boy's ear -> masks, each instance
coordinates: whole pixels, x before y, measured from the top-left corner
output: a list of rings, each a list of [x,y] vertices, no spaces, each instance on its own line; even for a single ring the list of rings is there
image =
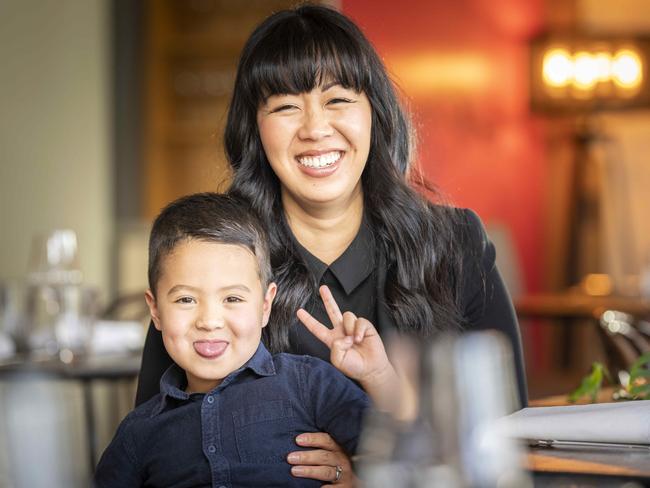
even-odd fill
[[[277,289],[277,285],[273,282],[269,284],[264,297],[263,310],[263,314],[262,327],[265,327],[268,323],[270,315],[272,308],[272,303],[276,295]]]
[[[159,316],[159,312],[157,307],[156,300],[151,290],[147,289],[145,293],[145,299],[149,309],[155,328],[160,331],[161,327]]]

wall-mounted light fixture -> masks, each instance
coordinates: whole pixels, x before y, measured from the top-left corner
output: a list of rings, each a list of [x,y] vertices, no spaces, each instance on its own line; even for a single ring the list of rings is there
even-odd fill
[[[567,112],[630,108],[650,105],[650,38],[600,38],[573,35],[567,36],[549,34],[533,39],[531,47],[531,102],[534,111],[549,112]]]

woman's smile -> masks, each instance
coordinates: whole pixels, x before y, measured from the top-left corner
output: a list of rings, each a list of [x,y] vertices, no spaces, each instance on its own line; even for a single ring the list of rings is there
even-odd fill
[[[327,177],[335,173],[339,168],[345,153],[342,151],[329,151],[323,153],[311,155],[303,155],[296,157],[299,169],[306,175],[315,178],[322,178]]]
[[[331,151],[321,152],[313,151],[315,152],[306,153],[302,155],[298,155],[296,159],[302,165],[309,168],[322,168],[330,166],[339,161],[343,155],[343,151]]]

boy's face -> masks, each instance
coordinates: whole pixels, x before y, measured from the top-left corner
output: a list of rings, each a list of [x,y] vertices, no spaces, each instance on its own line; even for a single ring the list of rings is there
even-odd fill
[[[161,271],[155,298],[150,290],[145,294],[155,327],[162,332],[165,348],[175,362],[186,371],[188,382],[187,392],[206,392],[216,387],[230,373],[241,367],[253,356],[260,342],[262,328],[267,324],[276,290],[276,284],[272,283],[263,291],[258,271],[257,259],[250,251],[241,246],[194,240],[188,240],[178,244],[161,262]]]

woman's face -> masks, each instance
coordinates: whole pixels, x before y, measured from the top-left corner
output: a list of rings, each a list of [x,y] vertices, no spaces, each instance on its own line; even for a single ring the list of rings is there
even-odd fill
[[[371,131],[371,106],[366,95],[330,82],[305,93],[294,95],[273,95],[258,109],[257,122],[263,147],[271,166],[281,183],[284,203],[286,209],[288,199],[302,208],[313,206],[349,205],[356,198],[362,199],[361,176],[369,154]]]

